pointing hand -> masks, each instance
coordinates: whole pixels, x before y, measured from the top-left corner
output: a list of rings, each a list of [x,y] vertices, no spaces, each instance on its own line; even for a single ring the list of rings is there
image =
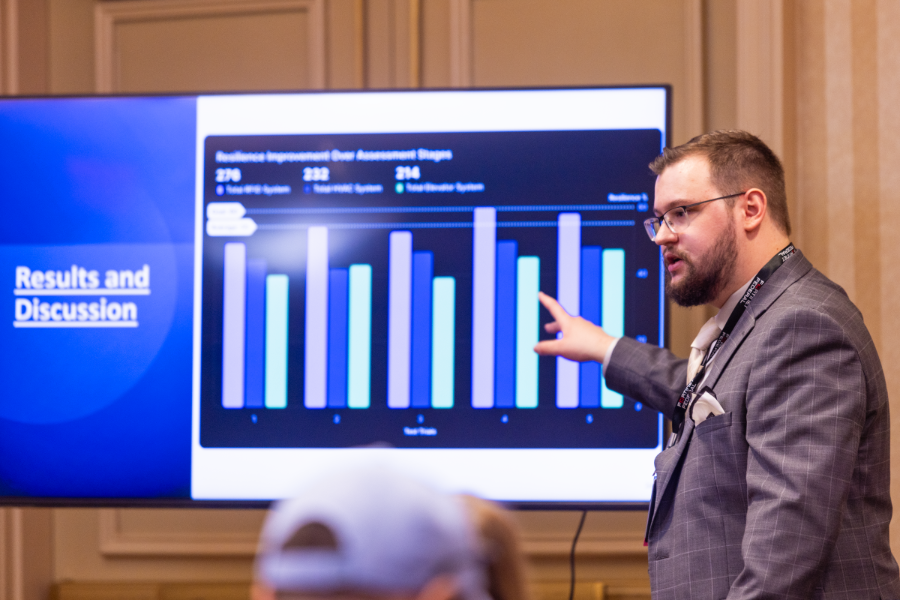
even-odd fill
[[[602,363],[607,349],[615,339],[598,326],[593,324],[581,317],[574,317],[568,314],[565,310],[556,300],[540,291],[539,298],[541,303],[550,313],[554,321],[546,324],[545,329],[548,333],[557,334],[561,332],[562,336],[557,339],[540,341],[533,350],[540,355],[561,356],[568,359],[578,361],[596,361]]]

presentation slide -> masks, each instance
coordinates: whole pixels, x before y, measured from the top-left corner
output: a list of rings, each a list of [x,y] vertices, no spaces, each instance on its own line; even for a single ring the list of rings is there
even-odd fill
[[[195,366],[198,380],[192,491],[196,499],[279,498],[304,479],[365,454],[418,471],[442,484],[505,500],[648,500],[653,458],[660,444],[660,415],[606,388],[600,364],[538,357],[533,351],[548,316],[538,303],[539,289],[560,299],[564,307],[615,334],[659,344],[663,334],[660,255],[643,230],[655,181],[647,166],[664,145],[664,129],[649,118],[628,128],[596,128],[598,117],[623,97],[593,90],[589,98],[557,95],[555,103],[591,113],[534,116],[547,96],[487,92],[464,97],[438,92],[421,98],[400,94],[378,95],[380,118],[359,122],[344,117],[373,109],[370,98],[356,98],[356,105],[334,106],[328,97],[201,98],[198,110],[198,219],[199,339]]]
[[[7,282],[6,321],[0,330],[0,496],[24,498],[178,498],[190,495],[190,404],[193,277],[193,212],[196,98],[3,99],[0,106],[0,178],[4,183],[4,219],[0,220],[0,269]]]

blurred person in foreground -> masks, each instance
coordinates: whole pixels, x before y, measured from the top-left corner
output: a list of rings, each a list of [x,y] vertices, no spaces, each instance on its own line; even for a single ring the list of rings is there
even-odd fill
[[[485,554],[488,579],[488,588],[492,600],[529,600],[530,590],[527,583],[526,568],[522,549],[520,532],[517,524],[509,513],[497,504],[471,495],[461,495],[461,499],[467,506],[470,519],[474,525]]]
[[[371,468],[342,471],[308,486],[298,497],[275,504],[263,527],[255,569],[253,600],[524,600],[524,573],[514,526],[496,505],[476,498],[448,495],[389,469]],[[496,589],[501,595],[491,596]]]

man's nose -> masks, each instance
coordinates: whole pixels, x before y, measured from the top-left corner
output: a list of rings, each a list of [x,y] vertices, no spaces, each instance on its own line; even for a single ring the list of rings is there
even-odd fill
[[[663,246],[677,241],[677,235],[672,232],[667,223],[663,221],[654,238],[654,242],[659,246]]]

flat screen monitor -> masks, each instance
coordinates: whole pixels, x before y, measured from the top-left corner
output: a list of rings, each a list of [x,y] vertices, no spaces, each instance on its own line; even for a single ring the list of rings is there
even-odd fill
[[[649,500],[654,457],[662,447],[662,416],[606,387],[600,364],[537,356],[533,350],[550,318],[538,303],[538,290],[558,298],[566,310],[604,327],[608,332],[663,346],[665,306],[661,255],[642,227],[652,208],[654,178],[647,165],[667,142],[670,91],[666,86],[618,88],[284,93],[183,96],[4,99],[0,102],[0,178],[4,183],[5,217],[0,224],[0,268],[11,286],[6,325],[0,326],[0,501],[66,504],[259,504],[290,495],[307,481],[349,464],[383,463],[417,474],[441,487],[526,506],[639,505]]]

